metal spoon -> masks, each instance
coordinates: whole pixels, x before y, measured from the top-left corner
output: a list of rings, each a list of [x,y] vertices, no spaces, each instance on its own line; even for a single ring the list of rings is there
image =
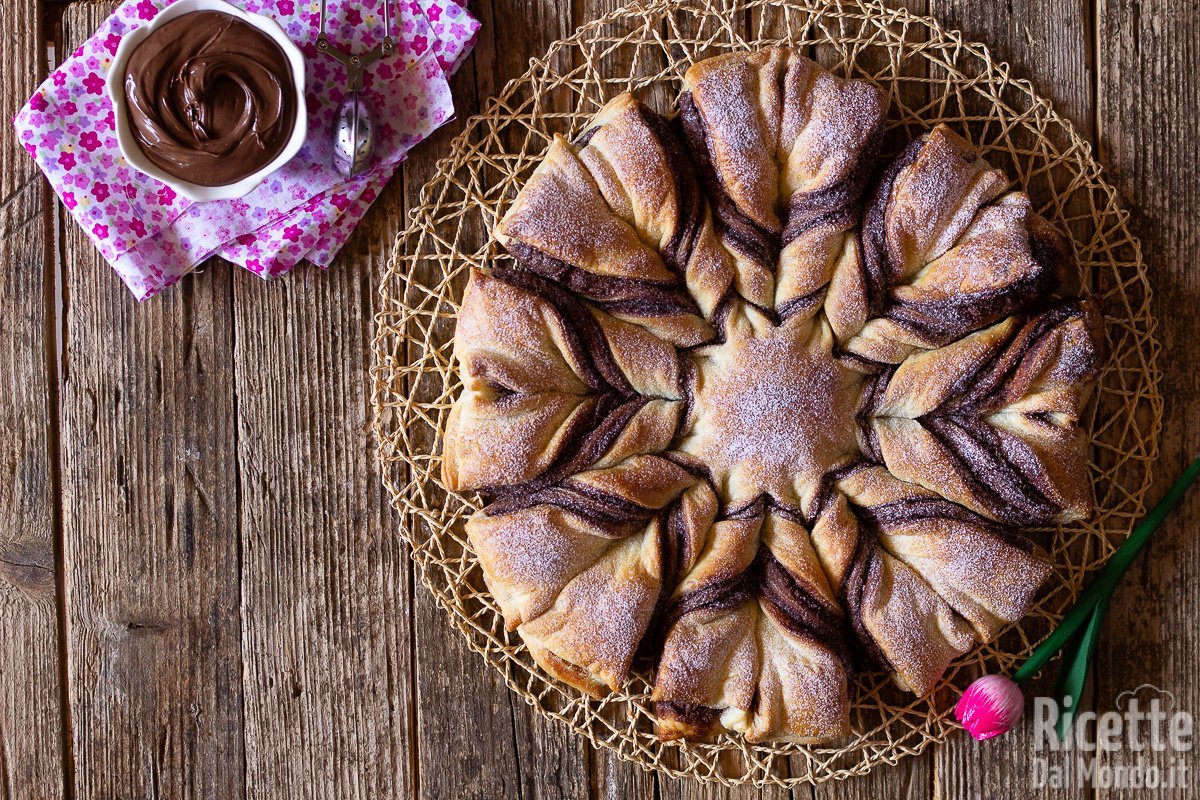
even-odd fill
[[[348,178],[361,172],[366,168],[374,148],[374,125],[371,113],[362,92],[363,74],[367,67],[392,53],[394,44],[391,34],[390,15],[391,0],[384,1],[384,40],[363,55],[353,55],[339,48],[330,41],[326,33],[326,0],[321,1],[321,30],[316,43],[318,51],[328,54],[346,67],[350,91],[339,106],[335,115],[332,130],[333,166],[342,175]]]

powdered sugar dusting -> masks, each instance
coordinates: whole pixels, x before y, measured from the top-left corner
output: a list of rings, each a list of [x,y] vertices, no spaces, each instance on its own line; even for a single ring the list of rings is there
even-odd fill
[[[732,57],[692,67],[697,81],[692,88],[693,99],[704,120],[714,165],[728,194],[742,212],[764,229],[779,231],[781,224],[775,212],[778,169],[775,158],[782,100],[777,89],[777,74],[783,66],[778,51],[766,51],[741,58]]]
[[[694,424],[681,440],[681,449],[707,464],[732,505],[765,493],[793,505],[815,493],[822,475],[845,454],[857,451],[854,416],[863,376],[842,366],[832,355],[832,339],[823,323],[796,321],[758,333],[748,324],[732,323],[726,343],[695,351]]]
[[[829,472],[859,457],[860,421],[873,454],[883,456],[876,473],[907,490],[840,484],[839,545],[849,548],[833,569],[864,649],[887,660],[903,684],[926,692],[973,637],[1023,613],[1047,565],[989,522],[973,526],[938,494],[973,508],[984,500],[1023,513],[1039,512],[1052,486],[1043,450],[1061,448],[1077,422],[1078,385],[1096,369],[1090,326],[1081,320],[1048,334],[997,385],[972,395],[935,359],[904,361],[887,392],[891,406],[860,407],[865,376],[834,357],[835,341],[826,320],[769,308],[771,298],[710,297],[718,343],[684,350],[649,332],[672,306],[649,289],[679,284],[661,257],[668,240],[683,235],[679,208],[698,199],[681,191],[674,156],[636,116],[637,100],[624,94],[607,105],[576,147],[558,141],[498,231],[567,263],[572,280],[550,278],[609,305],[593,314],[604,339],[604,374],[620,397],[592,377],[594,351],[568,347],[577,320],[511,285],[497,291],[515,298],[489,306],[490,319],[459,322],[466,391],[451,416],[451,428],[471,412],[488,423],[447,432],[474,448],[475,470],[552,457],[571,427],[594,427],[612,407],[644,402],[689,410],[667,458],[637,475],[577,475],[547,490],[606,500],[563,509],[546,505],[471,520],[467,528],[488,580],[504,611],[520,606],[522,634],[543,663],[569,666],[566,679],[593,690],[592,680],[619,686],[657,608],[673,623],[667,631],[653,699],[725,711],[720,721],[750,739],[829,740],[847,721],[844,653],[802,625],[807,606],[778,602],[773,587],[823,568],[811,548],[783,559],[760,537],[764,513],[789,515],[800,538]],[[719,191],[709,189],[723,237],[753,251],[768,284],[778,269],[770,243],[785,238],[779,219],[795,192],[830,188],[845,212],[859,189],[842,189],[875,145],[887,99],[865,82],[837,79],[798,54],[782,49],[705,61],[688,72],[684,118],[690,136],[700,114],[701,144],[718,171]],[[1045,265],[1027,226],[1028,200],[994,200],[1005,180],[944,127],[927,137],[920,165],[905,164],[888,207],[884,263],[865,277],[894,310],[855,330],[873,346],[902,348],[893,362],[1026,308],[1024,295],[1005,306],[995,299],[1033,281]],[[707,490],[706,471],[729,519],[705,526],[705,553],[729,553],[722,561],[703,557],[660,598],[662,561],[670,561],[669,506],[642,502],[684,461],[682,485]],[[661,505],[664,514],[613,532],[603,517]],[[656,445],[648,426],[623,432],[645,452],[658,452],[675,433],[674,417]],[[843,340],[861,370],[879,367],[882,387],[891,373]],[[717,600],[696,590],[722,579]],[[981,356],[965,366],[977,371],[994,362]],[[564,467],[537,485],[563,481]],[[919,509],[905,517],[887,502]],[[632,463],[613,455],[613,471]],[[748,297],[744,275],[733,285]],[[702,162],[705,186],[714,179]],[[932,502],[955,510],[934,513]]]
[[[606,682],[620,679],[627,671],[648,624],[656,602],[660,584],[660,576],[647,572],[641,550],[654,546],[655,530],[642,535],[628,538],[613,548],[598,562],[569,583],[548,612],[522,626],[522,633],[549,643],[559,638],[559,647],[551,647],[560,657],[588,670]]]
[[[574,577],[597,561],[613,543],[608,539],[589,532],[586,521],[554,507],[544,506],[525,510],[501,517],[475,517],[467,524],[467,532],[510,623],[535,617],[549,608],[558,592]]]

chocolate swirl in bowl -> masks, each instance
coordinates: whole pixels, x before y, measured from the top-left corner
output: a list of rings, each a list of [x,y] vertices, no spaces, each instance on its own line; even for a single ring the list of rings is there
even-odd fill
[[[267,34],[237,17],[216,11],[197,11],[180,16],[154,29],[131,53],[125,67],[126,112],[140,149],[153,164],[173,176],[201,186],[224,186],[253,174],[276,158],[289,142],[298,111],[291,67],[284,52]]]

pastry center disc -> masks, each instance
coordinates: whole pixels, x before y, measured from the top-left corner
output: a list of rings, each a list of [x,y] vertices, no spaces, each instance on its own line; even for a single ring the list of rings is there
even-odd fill
[[[679,448],[700,461],[709,471],[727,510],[735,510],[765,494],[781,505],[805,512],[825,473],[850,460],[858,452],[856,416],[864,376],[847,368],[833,357],[833,335],[823,319],[792,318],[778,326],[750,307],[735,308],[725,324],[726,341],[691,351],[691,406]]]

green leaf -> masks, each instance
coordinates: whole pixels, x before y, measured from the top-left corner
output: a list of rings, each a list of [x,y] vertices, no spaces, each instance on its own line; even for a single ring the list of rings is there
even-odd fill
[[[1108,606],[1108,601],[1105,597],[1094,608],[1084,627],[1077,631],[1064,648],[1063,658],[1055,688],[1055,696],[1060,706],[1056,729],[1060,741],[1065,741],[1070,733],[1087,679],[1088,672],[1099,634]]]
[[[1082,627],[1101,603],[1106,602],[1137,555],[1170,512],[1179,504],[1188,489],[1200,476],[1200,458],[1196,458],[1185,470],[1156,506],[1135,526],[1130,535],[1088,587],[1084,591],[1056,628],[1042,644],[1037,647],[1026,661],[1012,676],[1015,682],[1022,683],[1041,669]]]

